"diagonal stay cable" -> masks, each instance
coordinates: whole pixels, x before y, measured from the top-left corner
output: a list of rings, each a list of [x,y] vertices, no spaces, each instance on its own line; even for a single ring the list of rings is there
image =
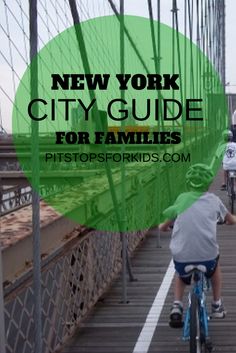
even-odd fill
[[[155,72],[158,73],[159,65],[160,51],[157,55],[156,39],[155,37],[154,24],[153,11],[152,4],[152,0],[147,0],[148,6],[149,15],[150,23],[151,38],[152,42],[153,52],[154,58]],[[169,169],[168,170],[167,177],[167,181],[168,195],[172,195],[171,188]],[[160,185],[160,170],[158,170],[157,184],[158,196],[158,200],[160,200],[159,183]],[[162,118],[161,122],[161,126],[163,132],[164,130],[164,122]],[[165,144],[163,147],[165,154],[167,151],[167,147]],[[161,95],[160,91],[157,92],[158,99],[159,99]],[[157,151],[160,151],[160,145],[157,145]],[[158,124],[160,129],[160,123],[158,119]],[[156,220],[159,221],[159,220],[160,219]]]
[[[182,80],[182,71],[181,60],[180,45],[180,41],[178,16],[178,11],[177,0],[173,0],[173,7],[172,12],[173,10],[173,16],[175,19],[175,30],[177,49],[178,66],[178,70],[180,77],[180,95],[182,104],[184,104],[184,98]],[[183,136],[184,150],[186,147],[186,133],[185,124],[183,124]]]
[[[150,74],[150,72],[144,61],[131,36],[128,30],[124,24],[124,31],[127,37],[130,42],[132,47],[140,61],[144,68],[147,74]],[[113,1],[114,0],[108,0],[109,3],[111,7],[119,22],[121,21],[119,13]],[[169,106],[167,104],[167,109],[170,114],[171,112],[171,110]],[[160,91],[160,96],[162,100],[163,98],[163,96]]]
[[[146,65],[135,44],[128,30],[124,24],[124,31],[134,50],[137,56],[142,64],[144,68],[147,73],[150,73],[147,66]],[[112,0],[108,0],[109,3],[111,7],[119,22],[121,21],[119,12],[118,11],[115,5]]]
[[[84,67],[85,72],[89,73],[90,71],[89,61],[88,58],[85,44],[82,31],[81,32],[80,21],[79,16],[75,0],[69,0],[70,8],[71,8],[71,12],[75,26],[76,35]],[[113,179],[110,166],[106,163],[105,164],[105,168],[110,188],[111,195],[113,203],[115,209],[115,213],[118,225],[121,233],[122,231],[122,223],[119,211],[118,210],[118,202]],[[94,92],[90,90],[90,96],[91,100],[95,99],[95,94]],[[96,115],[99,116],[97,105],[94,105],[95,109]],[[99,131],[102,131],[100,118],[98,120],[99,127],[101,130]],[[104,144],[102,144],[102,149],[106,152],[106,148]]]

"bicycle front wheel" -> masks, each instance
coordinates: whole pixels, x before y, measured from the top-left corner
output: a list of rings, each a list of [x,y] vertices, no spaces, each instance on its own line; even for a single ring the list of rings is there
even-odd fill
[[[192,293],[191,297],[190,316],[190,353],[200,353],[202,352],[201,347],[202,347],[201,342],[201,330],[200,325],[199,310],[199,306],[198,299],[195,293]]]

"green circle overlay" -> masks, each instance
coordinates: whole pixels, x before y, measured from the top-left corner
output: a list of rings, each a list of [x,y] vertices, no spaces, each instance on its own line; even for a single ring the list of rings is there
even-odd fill
[[[98,230],[113,231],[137,231],[149,228],[161,222],[163,210],[173,203],[177,196],[186,190],[185,175],[190,165],[197,163],[211,164],[216,149],[221,139],[222,132],[227,126],[228,116],[223,87],[218,74],[209,60],[198,47],[187,38],[166,25],[153,21],[154,30],[160,30],[160,40],[154,53],[149,19],[125,15],[124,55],[121,54],[120,43],[121,23],[117,17],[109,16],[92,19],[70,28],[61,33],[44,46],[28,67],[19,85],[15,99],[13,111],[13,137],[17,155],[20,165],[31,184],[39,193],[41,197],[59,213],[78,223]],[[94,75],[109,75],[107,88],[102,77],[103,87],[87,87],[93,81]],[[130,75],[126,89],[121,89],[117,74]],[[95,97],[96,101],[89,112],[86,121],[82,104],[87,108]],[[35,181],[32,177],[37,171],[37,165],[39,169],[40,182]],[[42,119],[39,121],[31,120],[29,110],[33,116]],[[39,98],[35,103],[29,109],[29,102]],[[37,133],[31,131],[39,129],[37,152]],[[121,58],[125,60],[123,72]],[[56,131],[60,143],[56,144]],[[109,108],[113,118],[108,115]],[[218,166],[214,165],[215,173]],[[176,80],[172,75],[178,75]]]

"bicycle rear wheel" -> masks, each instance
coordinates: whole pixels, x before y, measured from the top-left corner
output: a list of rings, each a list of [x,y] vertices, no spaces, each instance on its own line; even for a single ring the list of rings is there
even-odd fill
[[[230,206],[231,212],[233,215],[234,211],[234,205],[235,197],[234,182],[234,178],[230,178]]]
[[[201,331],[199,313],[199,306],[198,299],[195,293],[192,293],[191,297],[190,316],[190,353],[202,353],[201,335]]]

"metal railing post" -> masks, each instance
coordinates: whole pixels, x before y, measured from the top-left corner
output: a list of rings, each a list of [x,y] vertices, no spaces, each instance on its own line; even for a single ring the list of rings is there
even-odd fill
[[[0,352],[2,353],[6,353],[5,338],[5,323],[4,306],[4,300],[3,281],[2,262],[2,250],[0,246]]]
[[[31,161],[32,171],[32,222],[33,244],[33,278],[34,300],[34,353],[42,353],[42,323],[41,306],[42,308],[41,299],[41,256],[40,233],[40,198],[38,193],[38,189],[40,180],[39,175],[39,129],[38,122],[32,120],[31,127],[31,147],[32,157]],[[30,74],[30,90],[31,100],[38,96],[38,64],[37,60],[38,42],[37,10],[37,0],[29,0],[30,49],[30,59],[31,63]],[[35,108],[37,116],[37,105]]]
[[[124,220],[121,216],[119,210],[117,197],[112,174],[110,166],[105,163],[105,168],[111,193],[111,196],[114,207],[114,209],[116,216],[118,228],[121,232],[124,227],[124,223],[123,225]],[[82,30],[79,25],[75,28],[78,45],[81,53],[82,62],[86,72],[90,72],[89,58],[88,57],[86,47],[83,36]],[[69,3],[73,20],[75,25],[80,24],[80,20],[75,0],[69,0]],[[131,281],[133,279],[131,267],[127,252],[127,245],[124,244],[128,242],[125,238],[121,248],[126,248],[126,252],[122,255],[124,260],[126,264],[122,264],[128,269]],[[97,116],[99,113],[97,107],[95,103],[94,109]],[[90,90],[91,98],[95,98],[95,93]],[[104,152],[106,151],[106,147],[103,143],[101,146]],[[102,129],[100,120],[98,120],[98,124],[100,129]],[[126,239],[126,234],[124,236]]]

